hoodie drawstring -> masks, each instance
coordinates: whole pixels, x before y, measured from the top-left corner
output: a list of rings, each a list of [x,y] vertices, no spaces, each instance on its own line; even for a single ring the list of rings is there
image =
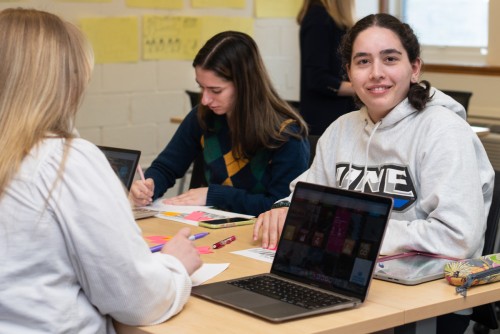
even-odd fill
[[[363,172],[361,192],[364,192],[365,186],[367,181],[367,177],[368,157],[370,144],[373,137],[378,128],[382,123],[382,119],[375,124],[375,125],[370,135],[366,146],[365,153],[365,164]]]

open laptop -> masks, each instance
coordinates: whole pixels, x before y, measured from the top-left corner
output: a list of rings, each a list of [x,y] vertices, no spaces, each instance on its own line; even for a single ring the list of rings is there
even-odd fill
[[[135,173],[140,159],[141,152],[137,150],[103,146],[98,146],[105,155],[111,166],[128,191],[129,191],[134,180]],[[132,209],[135,219],[140,219],[154,216],[159,212],[142,208],[134,208]]]
[[[270,273],[251,276],[192,287],[192,294],[274,322],[277,322],[354,307],[362,303],[366,298],[392,206],[392,199],[376,195],[350,191],[307,183],[299,182],[296,186]],[[292,284],[292,289],[282,286]]]

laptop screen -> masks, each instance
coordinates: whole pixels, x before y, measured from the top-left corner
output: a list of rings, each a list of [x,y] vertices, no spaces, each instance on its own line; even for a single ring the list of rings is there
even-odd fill
[[[363,300],[366,295],[380,248],[392,205],[392,199],[385,197],[299,182],[296,186],[271,272],[283,276],[308,284]]]
[[[133,150],[120,148],[101,146],[98,146],[105,155],[109,162],[112,168],[123,183],[125,187],[129,190],[133,182],[135,174],[136,169],[140,158],[141,152],[137,150]]]

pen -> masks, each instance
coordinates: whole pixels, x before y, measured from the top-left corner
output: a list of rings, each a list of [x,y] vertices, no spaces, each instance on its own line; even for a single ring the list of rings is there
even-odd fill
[[[227,244],[229,244],[237,239],[236,238],[234,235],[220,241],[213,244],[212,247],[214,249],[218,249],[223,247]]]
[[[190,237],[187,238],[192,241],[202,238],[209,234],[209,232],[201,232],[203,233],[198,233],[190,236]],[[154,253],[155,252],[157,252],[161,250],[165,244],[164,243],[151,247],[150,246],[150,251]]]
[[[143,183],[145,183],[145,179],[143,171],[140,165],[138,163],[137,168],[137,172],[138,172],[141,179]]]
[[[201,232],[203,233],[198,233],[190,236],[190,237],[187,238],[192,241],[193,241],[204,237],[208,235],[210,233],[208,232]]]

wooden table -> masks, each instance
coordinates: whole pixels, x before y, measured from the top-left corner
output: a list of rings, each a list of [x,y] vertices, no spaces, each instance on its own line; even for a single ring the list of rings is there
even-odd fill
[[[270,333],[300,334],[305,333],[330,333],[341,334],[370,333],[398,326],[397,333],[432,333],[433,320],[436,316],[495,301],[500,300],[500,284],[490,284],[471,288],[466,298],[456,294],[455,289],[444,280],[435,281],[415,286],[406,286],[373,279],[367,300],[357,308],[278,324],[274,324],[260,319],[192,296],[181,313],[164,323],[155,326],[141,327],[133,327],[117,324],[116,327],[119,334],[150,333],[215,333],[219,332],[230,333],[247,333],[251,334]],[[235,235],[237,240],[221,249],[215,250],[213,254],[202,255],[203,261],[209,263],[230,263],[229,268],[210,281],[217,281],[270,271],[270,264],[230,253],[234,251],[260,246],[251,240],[253,226],[242,226],[226,229],[210,230],[210,235],[194,242],[199,246],[210,245],[231,235]],[[188,225],[156,218],[142,220],[138,222],[145,236],[154,235],[173,235],[178,229]],[[208,229],[192,226],[192,233],[208,231]]]
[[[182,122],[184,118],[184,116],[174,116],[170,118],[170,122],[173,124],[178,124],[182,123]]]

